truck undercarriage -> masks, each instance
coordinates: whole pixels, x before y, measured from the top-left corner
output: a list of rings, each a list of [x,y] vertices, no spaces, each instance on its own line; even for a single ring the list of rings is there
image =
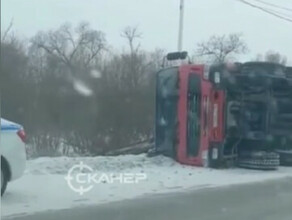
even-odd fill
[[[287,78],[285,67],[275,64],[267,63],[249,62],[251,63],[238,64],[234,71],[224,71],[224,66],[214,67],[212,71],[218,72],[221,68],[222,76],[222,82],[220,86],[225,92],[225,138],[223,155],[231,156],[235,157],[238,166],[249,168],[270,169],[274,169],[280,164],[280,158],[277,151],[282,151],[282,158],[285,154],[283,150],[287,150],[291,149],[292,112],[292,81]]]

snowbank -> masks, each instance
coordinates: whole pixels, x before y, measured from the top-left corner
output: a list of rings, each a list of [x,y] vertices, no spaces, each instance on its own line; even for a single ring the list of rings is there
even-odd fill
[[[292,168],[281,168],[277,171],[259,171],[240,169],[215,170],[181,165],[168,158],[161,156],[151,158],[147,158],[146,155],[125,155],[123,156],[114,156],[87,158],[68,158],[64,157],[56,158],[41,158],[28,161],[26,173],[22,178],[10,184],[7,192],[2,199],[2,216],[30,214],[31,213],[49,210],[64,209],[82,205],[91,205],[133,198],[147,194],[175,192],[178,191],[211,187],[226,186],[234,184],[240,184],[263,181],[287,177],[292,177]],[[82,162],[100,173],[143,173],[147,174],[147,179],[135,184],[109,183],[96,184],[90,192],[86,193],[82,196],[70,189],[64,178],[67,174],[68,170],[74,165],[78,164]]]
[[[154,167],[158,168],[159,166],[166,167],[177,166],[177,163],[171,159],[166,157],[160,156],[149,158],[144,154],[139,155],[132,155],[110,156],[88,157],[74,157],[76,158],[62,157],[50,158],[48,157],[40,158],[28,161],[26,174],[61,174],[66,175],[71,167],[82,162],[97,171],[102,172],[123,172],[141,168],[141,169],[154,168]]]

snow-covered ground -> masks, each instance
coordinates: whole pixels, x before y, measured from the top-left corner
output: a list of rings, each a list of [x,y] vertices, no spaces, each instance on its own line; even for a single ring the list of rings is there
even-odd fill
[[[148,158],[144,155],[128,155],[124,156],[85,158],[68,158],[64,157],[56,158],[41,158],[28,161],[26,173],[22,178],[10,184],[6,193],[2,199],[2,216],[19,215],[27,214],[49,210],[65,209],[77,206],[99,204],[114,201],[128,199],[148,194],[163,193],[194,189],[232,185],[263,181],[287,177],[292,177],[292,168],[286,168],[282,167],[277,171],[259,171],[240,169],[235,169],[217,170],[204,168],[192,167],[181,165],[168,158],[161,156],[152,158]],[[71,190],[65,179],[69,169],[81,162],[89,166],[95,171],[99,173],[142,173],[147,175],[147,179],[135,184],[129,184],[121,183],[117,181],[113,183],[101,183],[95,184],[91,191],[81,195]]]

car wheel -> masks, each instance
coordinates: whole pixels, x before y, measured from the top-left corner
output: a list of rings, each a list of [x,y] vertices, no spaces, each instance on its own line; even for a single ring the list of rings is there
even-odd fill
[[[7,177],[6,173],[4,169],[5,169],[2,165],[1,168],[1,196],[3,195],[6,189],[8,181],[7,182]]]

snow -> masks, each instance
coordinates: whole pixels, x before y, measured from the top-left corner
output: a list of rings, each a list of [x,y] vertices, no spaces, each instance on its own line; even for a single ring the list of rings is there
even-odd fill
[[[281,167],[278,171],[260,171],[240,169],[236,168],[232,169],[217,170],[204,168],[186,166],[179,164],[168,158],[160,156],[149,158],[144,155],[139,155],[109,156],[74,158],[61,157],[57,158],[41,158],[28,161],[27,166],[27,170],[22,178],[10,184],[6,193],[2,199],[2,216],[21,215],[50,210],[66,209],[78,206],[91,205],[96,205],[109,202],[129,199],[148,194],[163,193],[200,189],[210,187],[228,186],[235,184],[241,184],[271,180],[288,177],[292,177],[292,168]],[[143,173],[147,174],[147,178],[134,185],[117,182],[96,184],[91,191],[82,195],[72,191],[67,184],[65,177],[71,167],[80,163],[81,161],[99,173]]]
[[[74,89],[80,94],[84,96],[91,96],[93,93],[93,91],[83,82],[79,80],[74,80],[73,85]]]
[[[94,69],[90,71],[90,75],[94,78],[101,78],[102,75],[100,71],[96,69]]]

